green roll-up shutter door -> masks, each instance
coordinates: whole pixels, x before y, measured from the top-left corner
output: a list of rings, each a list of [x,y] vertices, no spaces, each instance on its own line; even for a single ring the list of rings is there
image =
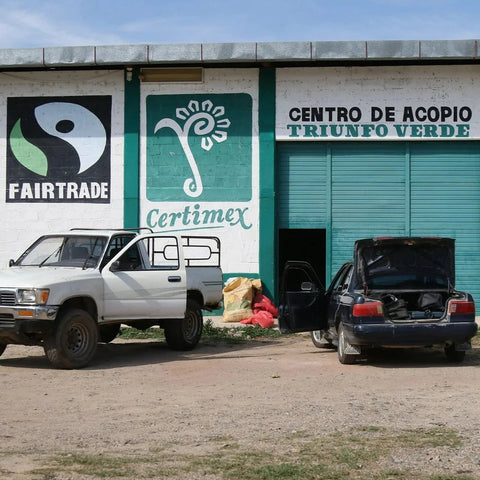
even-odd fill
[[[331,271],[327,275],[333,275],[340,264],[352,257],[353,243],[356,239],[377,236],[400,236],[417,235],[448,236],[456,239],[456,287],[470,291],[480,306],[480,142],[336,142],[317,144],[279,144],[277,196],[278,224],[280,228],[326,228],[331,236]]]
[[[403,144],[387,143],[378,144],[364,143],[341,143],[332,145],[332,274],[345,261],[352,259],[353,244],[356,239],[382,235],[394,236],[404,235],[406,218],[405,181],[406,174],[405,163],[405,149]]]
[[[480,144],[476,142],[444,142],[440,143],[421,143],[411,144],[411,235],[437,235],[456,238],[456,285],[458,289],[470,291],[480,306]]]
[[[326,218],[328,210],[326,190],[327,182],[327,148],[325,144],[319,144],[303,145],[299,148],[298,144],[284,144],[278,151],[277,186],[277,204],[278,224],[279,228],[326,228]]]

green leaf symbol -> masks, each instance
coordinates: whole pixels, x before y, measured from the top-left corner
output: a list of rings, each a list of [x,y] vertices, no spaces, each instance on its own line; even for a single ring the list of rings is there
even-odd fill
[[[20,124],[21,120],[19,119],[12,129],[10,136],[10,146],[13,153],[19,162],[26,168],[39,175],[46,176],[48,168],[48,161],[46,156],[39,148],[27,141],[23,135]]]

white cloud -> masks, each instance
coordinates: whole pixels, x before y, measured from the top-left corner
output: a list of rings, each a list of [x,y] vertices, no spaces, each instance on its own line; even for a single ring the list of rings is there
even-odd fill
[[[73,46],[99,44],[104,44],[121,43],[121,38],[115,34],[89,31],[84,25],[75,23],[68,23],[60,19],[55,20],[53,16],[49,16],[45,13],[33,12],[29,10],[10,10],[4,12],[0,20],[0,48],[17,48],[43,46]]]

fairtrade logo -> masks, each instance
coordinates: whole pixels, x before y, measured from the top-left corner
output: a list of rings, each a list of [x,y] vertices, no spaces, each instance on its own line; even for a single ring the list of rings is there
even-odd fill
[[[176,118],[183,121],[183,128],[176,120],[169,118],[163,118],[154,126],[154,134],[165,128],[170,128],[177,135],[190,167],[193,178],[187,178],[183,185],[183,189],[186,195],[190,197],[197,197],[201,195],[203,191],[203,184],[197,162],[189,144],[189,139],[191,134],[201,137],[201,147],[206,151],[210,151],[214,145],[214,141],[218,143],[224,142],[228,136],[226,130],[230,127],[231,121],[227,118],[222,118],[225,114],[225,110],[224,106],[214,106],[213,102],[209,100],[201,102],[194,100],[190,100],[187,108],[184,107],[176,109]]]
[[[110,203],[110,143],[112,100],[111,96],[97,96],[22,97],[7,97],[7,135],[8,139],[6,153],[6,202],[93,203]]]
[[[70,144],[78,154],[79,164],[76,174],[83,173],[99,161],[103,154],[107,143],[107,134],[104,126],[98,117],[86,108],[75,103],[65,102],[51,102],[37,106],[34,110],[34,116],[38,124],[43,131]],[[47,157],[41,149],[27,140],[22,132],[22,120],[20,117],[14,124],[9,137],[11,150],[16,159],[27,169],[36,174],[44,177],[48,176],[49,162]]]

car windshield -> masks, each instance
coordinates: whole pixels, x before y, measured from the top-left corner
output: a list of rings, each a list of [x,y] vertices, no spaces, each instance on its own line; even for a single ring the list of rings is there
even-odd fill
[[[46,236],[41,238],[36,242],[21,256],[16,265],[23,266],[62,266],[87,268],[95,268],[99,261],[105,248],[107,241],[107,237],[97,236],[59,235],[57,236]]]

